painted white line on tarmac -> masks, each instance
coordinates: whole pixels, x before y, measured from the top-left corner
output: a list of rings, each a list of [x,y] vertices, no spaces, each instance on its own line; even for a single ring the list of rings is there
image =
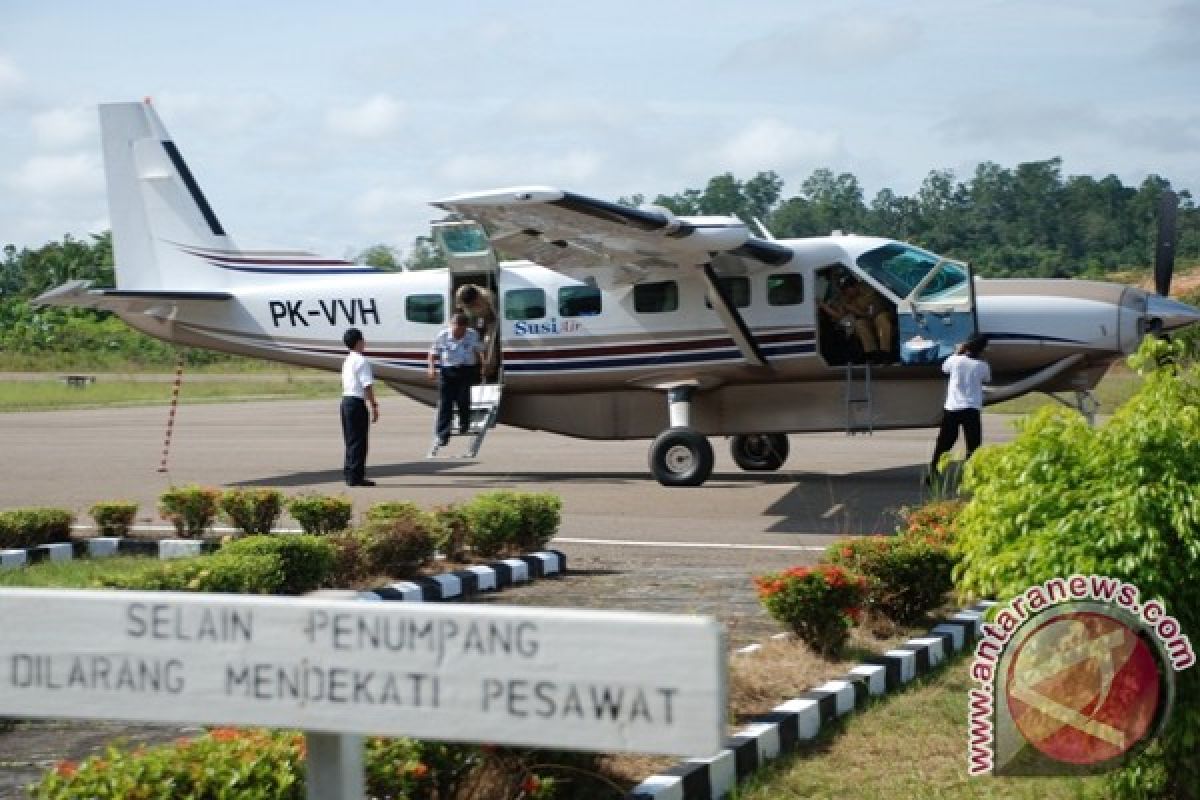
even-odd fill
[[[710,549],[755,550],[821,552],[826,550],[826,546],[810,545],[799,545],[795,546],[779,545],[766,545],[688,542],[642,541],[555,537],[550,543],[614,545],[652,547]]]

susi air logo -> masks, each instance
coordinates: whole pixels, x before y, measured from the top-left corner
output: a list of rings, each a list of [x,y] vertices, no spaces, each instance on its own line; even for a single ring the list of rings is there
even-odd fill
[[[566,319],[551,318],[543,321],[516,321],[513,326],[513,333],[517,335],[550,335],[583,331],[583,326],[574,320]]]

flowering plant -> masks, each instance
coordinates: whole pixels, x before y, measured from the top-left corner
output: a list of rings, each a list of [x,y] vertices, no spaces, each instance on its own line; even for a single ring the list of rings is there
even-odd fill
[[[839,655],[849,635],[850,628],[860,620],[866,582],[863,577],[837,565],[821,564],[813,567],[797,566],[781,572],[756,577],[755,581],[760,601],[773,617],[790,628],[798,637],[821,655],[832,658]]]

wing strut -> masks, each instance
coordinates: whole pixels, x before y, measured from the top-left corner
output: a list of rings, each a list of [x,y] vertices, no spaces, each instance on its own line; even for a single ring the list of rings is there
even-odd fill
[[[754,337],[744,319],[719,281],[710,263],[701,265],[701,272],[706,283],[711,304],[746,360],[750,364],[757,367],[769,366]]]

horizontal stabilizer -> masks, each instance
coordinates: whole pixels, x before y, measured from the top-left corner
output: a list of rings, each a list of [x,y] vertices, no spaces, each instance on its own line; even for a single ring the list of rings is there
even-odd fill
[[[41,306],[78,307],[117,312],[124,311],[140,311],[176,301],[226,301],[234,298],[232,293],[220,291],[125,290],[115,289],[90,289],[90,282],[80,280],[65,283],[40,295],[32,303]]]

